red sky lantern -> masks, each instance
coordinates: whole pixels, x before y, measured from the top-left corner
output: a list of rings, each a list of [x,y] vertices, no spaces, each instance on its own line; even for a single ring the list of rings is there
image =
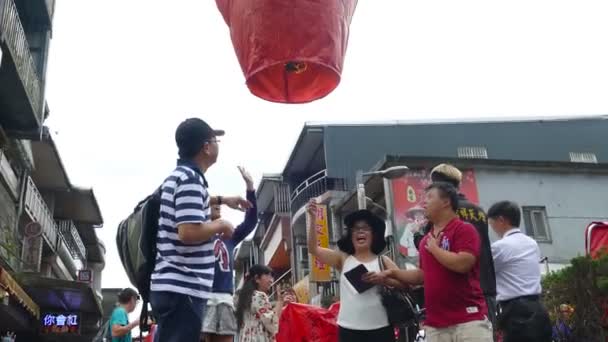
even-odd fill
[[[350,23],[358,0],[216,0],[218,7],[230,29],[231,38],[248,87],[253,94],[268,101],[284,103],[307,103],[321,98],[332,92],[339,85],[348,40]]]

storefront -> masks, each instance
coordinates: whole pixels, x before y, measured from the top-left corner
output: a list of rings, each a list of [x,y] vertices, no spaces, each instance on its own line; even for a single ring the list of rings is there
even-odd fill
[[[13,332],[17,334],[18,341],[27,341],[29,337],[27,334],[37,330],[38,326],[37,322],[40,316],[40,310],[38,306],[30,296],[26,293],[18,282],[4,269],[0,266],[0,335],[8,331]]]
[[[38,327],[39,341],[61,341],[88,342],[92,340],[101,325],[102,315],[102,307],[94,291],[88,283],[40,277],[36,274],[26,274],[21,277],[23,286],[32,297],[39,304],[39,322]]]

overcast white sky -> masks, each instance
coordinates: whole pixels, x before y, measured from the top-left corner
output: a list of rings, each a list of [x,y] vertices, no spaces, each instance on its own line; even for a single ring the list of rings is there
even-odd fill
[[[139,200],[155,189],[174,166],[176,155],[173,130],[186,117],[199,116],[215,127],[225,129],[228,135],[222,139],[220,161],[210,171],[208,177],[214,193],[239,194],[245,189],[236,169],[239,163],[249,168],[257,180],[265,172],[280,172],[305,121],[347,121],[490,117],[588,115],[608,113],[608,19],[608,1],[449,1],[361,0],[354,16],[341,86],[326,98],[308,105],[281,105],[266,102],[249,94],[232,47],[227,27],[212,0],[102,0],[61,0],[57,2],[48,73],[47,97],[51,111],[50,126],[71,179],[74,184],[94,187],[106,224],[98,233],[107,245],[107,264],[103,277],[103,287],[129,287],[117,255],[114,239],[117,223],[128,214]],[[240,214],[231,213],[228,218],[240,223]]]

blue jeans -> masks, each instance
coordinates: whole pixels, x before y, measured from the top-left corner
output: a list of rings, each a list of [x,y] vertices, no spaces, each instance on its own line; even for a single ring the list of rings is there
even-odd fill
[[[206,306],[206,300],[194,297],[176,293],[164,292],[152,292],[150,296],[150,302],[152,310],[157,322],[157,329],[154,338],[154,342],[199,342],[201,337],[202,323],[204,318]]]

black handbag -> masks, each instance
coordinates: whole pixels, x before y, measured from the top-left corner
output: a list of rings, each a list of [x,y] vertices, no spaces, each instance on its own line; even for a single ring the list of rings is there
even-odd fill
[[[392,326],[418,326],[418,317],[414,302],[410,296],[408,291],[385,286],[380,286],[380,291],[382,303],[386,310],[389,322]],[[378,259],[381,271],[385,270],[384,260],[380,255]]]

